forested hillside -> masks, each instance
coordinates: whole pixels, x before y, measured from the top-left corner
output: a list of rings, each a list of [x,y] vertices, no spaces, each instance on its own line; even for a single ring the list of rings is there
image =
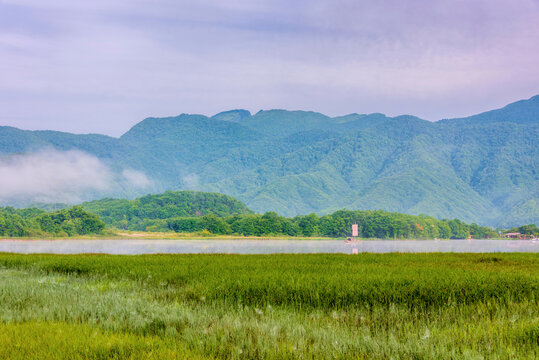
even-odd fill
[[[134,200],[116,199],[104,199],[85,203],[81,206],[49,212],[36,208],[27,208],[17,209],[10,207],[0,208],[0,237],[64,237],[93,234],[101,234],[105,227],[105,222],[114,230],[159,231],[185,233],[196,236],[217,235],[316,237],[343,238],[351,235],[351,224],[359,224],[359,238],[394,239],[462,239],[471,237],[479,239],[497,237],[498,233],[495,229],[475,224],[468,224],[457,219],[449,219],[440,220],[424,215],[418,216],[378,210],[340,210],[328,215],[320,216],[313,214],[296,216],[292,218],[281,216],[274,212],[255,214],[240,202],[226,195],[188,191],[178,192],[168,191],[164,194],[150,195]],[[504,232],[518,232],[532,236],[539,236],[539,229],[533,224],[507,230]],[[89,209],[100,214],[104,222],[98,215],[88,212]]]
[[[388,238],[401,239],[466,238],[470,235],[477,238],[494,237],[498,235],[493,229],[475,224],[469,225],[457,219],[443,221],[424,215],[418,216],[382,211],[359,211],[339,210],[329,215],[319,216],[312,214],[290,218],[281,216],[274,212],[267,212],[263,214],[255,214],[241,202],[229,196],[216,193],[208,193],[192,191],[168,191],[162,194],[149,195],[132,200],[120,199],[105,199],[82,203],[82,208],[97,215],[111,228],[141,231],[173,231],[187,233],[194,233],[206,231],[213,234],[227,235],[234,234],[248,236],[304,236],[345,237],[349,236],[352,223],[359,224],[360,237],[369,238]]]
[[[244,110],[227,111],[211,117],[184,114],[167,118],[149,118],[139,123],[119,138],[96,135],[77,135],[46,131],[26,131],[0,126],[0,155],[28,153],[44,148],[54,148],[62,151],[76,149],[97,157],[119,174],[132,169],[144,174],[150,181],[143,187],[122,185],[88,193],[84,198],[117,197],[135,197],[151,192],[186,189],[224,193],[236,197],[256,212],[274,211],[287,217],[314,212],[326,214],[342,208],[372,210],[380,209],[413,214],[426,214],[438,218],[459,218],[465,221],[494,226],[513,226],[525,223],[539,223],[539,96],[508,105],[504,108],[465,118],[430,122],[411,116],[388,117],[382,114],[353,114],[332,118],[316,112],[275,110],[261,111],[253,115]]]
[[[210,214],[218,216],[249,214],[254,213],[239,201],[229,196],[215,193],[208,193],[192,191],[168,191],[162,194],[148,195],[132,200],[110,198],[83,203],[82,208],[97,215],[107,224],[119,229],[146,230],[157,229],[167,223],[164,221],[160,222],[154,220],[163,220],[175,217],[200,217]]]

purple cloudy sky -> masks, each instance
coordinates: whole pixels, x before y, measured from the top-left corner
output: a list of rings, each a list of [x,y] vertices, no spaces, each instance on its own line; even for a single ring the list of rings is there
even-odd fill
[[[26,129],[53,129],[80,133],[95,132],[119,135],[144,117],[174,115],[184,112],[210,115],[223,110],[243,108],[253,111],[275,108],[316,110],[330,115],[377,112],[393,115],[408,113],[430,120],[469,115],[539,94],[539,0],[296,0],[292,1],[212,0],[185,1],[177,0],[136,1],[132,0],[0,0],[0,125],[11,125]]]

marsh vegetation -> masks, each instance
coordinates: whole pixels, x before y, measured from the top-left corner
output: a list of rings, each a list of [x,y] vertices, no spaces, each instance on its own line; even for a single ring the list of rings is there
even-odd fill
[[[536,254],[363,254],[358,256],[326,255],[181,255],[127,256],[84,255],[72,256],[36,255],[0,255],[0,357],[7,358],[40,357],[45,358],[106,358],[111,355],[117,358],[229,358],[234,359],[333,358],[537,358],[539,346],[539,262]]]

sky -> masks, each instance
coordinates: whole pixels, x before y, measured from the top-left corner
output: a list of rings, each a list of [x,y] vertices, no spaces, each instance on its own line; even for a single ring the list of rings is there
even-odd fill
[[[212,115],[220,111],[241,108],[255,112],[262,109],[314,110],[333,116],[355,113],[381,112],[389,115],[412,114],[428,120],[466,116],[504,106],[508,103],[539,94],[539,0],[313,0],[275,1],[230,0],[226,1],[138,0],[0,0],[0,124],[27,129],[49,129],[81,133],[102,133],[118,137],[143,118],[193,113]]]

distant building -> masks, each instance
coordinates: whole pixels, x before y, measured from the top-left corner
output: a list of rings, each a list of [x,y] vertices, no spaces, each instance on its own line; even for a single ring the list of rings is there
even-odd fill
[[[516,232],[518,233],[507,233],[502,236],[506,238],[519,239],[533,239],[533,236],[531,235],[523,234]]]

